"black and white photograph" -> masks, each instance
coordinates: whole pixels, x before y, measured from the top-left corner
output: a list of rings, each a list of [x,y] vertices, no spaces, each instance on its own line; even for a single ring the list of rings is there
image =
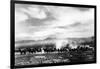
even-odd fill
[[[96,61],[96,46],[95,23],[95,8],[90,7],[72,6],[66,4],[66,6],[62,4],[58,6],[57,5],[53,5],[41,4],[37,2],[37,4],[33,2],[33,4],[25,3],[14,3],[14,44],[14,65],[15,67],[28,66],[35,66],[48,65],[67,64],[65,65],[74,64],[91,63],[95,63]]]

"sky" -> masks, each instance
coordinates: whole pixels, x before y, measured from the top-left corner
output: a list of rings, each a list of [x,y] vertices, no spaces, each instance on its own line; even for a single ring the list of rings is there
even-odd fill
[[[94,36],[94,9],[92,8],[87,8],[75,7],[53,6],[41,5],[19,4],[15,4],[15,41],[24,40],[43,40],[47,38],[66,39],[64,38],[78,38],[89,37]]]

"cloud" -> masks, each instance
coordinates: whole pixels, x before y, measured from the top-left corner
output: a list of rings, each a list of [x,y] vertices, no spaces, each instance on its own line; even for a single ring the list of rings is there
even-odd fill
[[[94,34],[94,9],[87,8],[87,9],[68,7],[63,7],[51,6],[47,6],[31,5],[25,5],[25,7],[22,3],[22,5],[18,4],[14,7],[16,8],[15,14],[16,12],[15,17],[15,34],[16,40],[43,40],[49,37],[60,38],[66,38],[75,37],[79,38],[82,37],[86,37],[93,36]]]

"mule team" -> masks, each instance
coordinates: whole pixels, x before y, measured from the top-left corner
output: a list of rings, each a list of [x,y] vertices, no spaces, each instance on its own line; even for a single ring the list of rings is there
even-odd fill
[[[64,52],[77,51],[83,51],[94,50],[94,48],[89,46],[90,45],[78,45],[75,47],[73,46],[72,48],[68,43],[67,45],[59,49],[56,48],[56,46],[52,45],[48,47],[49,46],[41,47],[43,46],[37,47],[32,47],[24,48],[26,47],[22,48],[15,49],[15,53],[19,53],[18,52],[22,55],[23,54],[27,54],[27,53],[31,54],[36,53],[47,53],[56,52],[54,53],[59,52]]]

